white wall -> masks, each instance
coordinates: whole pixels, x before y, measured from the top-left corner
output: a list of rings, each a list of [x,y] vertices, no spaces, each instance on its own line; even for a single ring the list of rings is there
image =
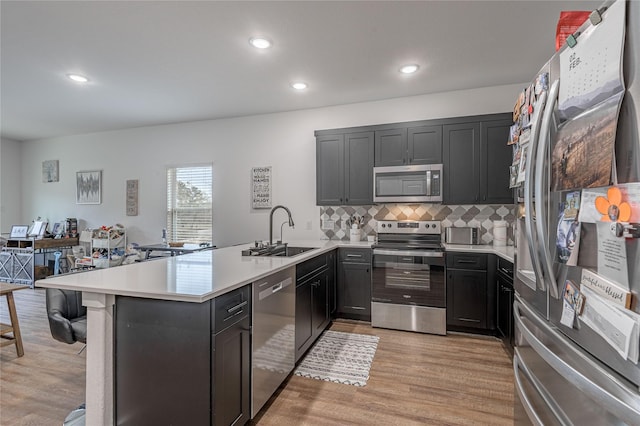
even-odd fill
[[[21,193],[20,170],[21,159],[20,152],[20,142],[2,138],[0,141],[0,233],[9,233],[12,225],[25,224],[29,224],[21,213],[21,208],[22,200]]]
[[[284,239],[319,238],[319,209],[315,204],[315,147],[314,130],[511,111],[517,94],[525,84],[513,85],[395,99],[265,115],[167,125],[24,142],[22,148],[22,210],[25,221],[41,215],[53,222],[69,217],[80,218],[82,228],[121,223],[129,229],[129,241],[141,243],[159,242],[165,223],[166,195],[165,166],[212,162],[214,173],[214,245],[223,246],[268,238],[269,210],[252,210],[250,202],[250,169],[256,166],[273,166],[273,205],[283,204],[291,209],[296,225],[294,231],[285,226]],[[103,170],[102,205],[75,205],[75,172],[82,170]],[[131,217],[125,216],[125,183],[126,179],[139,179],[139,216]],[[60,181],[55,183],[41,183],[41,161],[59,159]],[[279,226],[285,218],[284,212],[277,212],[273,236],[279,235]]]

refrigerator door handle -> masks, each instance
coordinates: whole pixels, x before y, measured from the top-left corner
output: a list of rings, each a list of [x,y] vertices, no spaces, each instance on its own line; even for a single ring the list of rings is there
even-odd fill
[[[572,424],[570,420],[558,404],[539,382],[531,372],[520,352],[520,348],[516,347],[514,350],[514,356],[513,363],[515,387],[525,410],[534,424],[544,425],[544,421],[541,420],[533,405],[527,395],[521,380],[518,373],[521,372],[545,403],[551,414],[555,417],[559,424],[567,425]]]
[[[534,232],[533,221],[534,208],[533,203],[533,187],[532,189],[535,163],[535,154],[538,144],[540,123],[542,116],[541,110],[545,107],[547,92],[542,92],[532,118],[531,136],[530,143],[529,154],[526,160],[525,177],[524,183],[525,225],[526,238],[531,258],[531,262],[534,270],[536,284],[542,284],[540,290],[545,290],[544,283],[540,261],[535,243],[536,236]]]
[[[522,336],[536,353],[559,374],[581,392],[606,409],[618,418],[623,420],[629,424],[636,424],[640,418],[640,398],[637,392],[637,388],[633,389],[605,370],[568,342],[564,336],[543,321],[529,308],[518,300],[514,300],[514,317],[516,325]],[[616,389],[616,396],[590,379],[574,368],[557,355],[537,337],[524,323],[521,311],[525,313],[526,318],[538,328],[573,359],[577,359],[588,365],[588,370],[600,382],[610,382],[608,387]]]
[[[555,276],[553,270],[551,255],[548,248],[549,238],[547,219],[546,202],[546,198],[550,188],[547,186],[543,187],[546,155],[549,147],[550,131],[550,126],[558,97],[559,89],[559,80],[555,80],[552,84],[550,88],[546,106],[543,115],[536,156],[536,163],[538,166],[535,171],[535,196],[536,222],[538,250],[546,284],[549,289],[550,293],[555,299],[559,298],[558,288]]]

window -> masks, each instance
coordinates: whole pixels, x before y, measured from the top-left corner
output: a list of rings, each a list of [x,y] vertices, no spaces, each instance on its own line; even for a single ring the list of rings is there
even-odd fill
[[[167,241],[195,243],[212,242],[212,165],[203,165],[201,166],[177,167],[171,167],[167,169]]]

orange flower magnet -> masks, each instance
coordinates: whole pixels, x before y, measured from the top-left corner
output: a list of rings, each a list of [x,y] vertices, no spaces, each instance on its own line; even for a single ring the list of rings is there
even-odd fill
[[[607,197],[599,196],[595,198],[595,204],[597,211],[603,215],[600,221],[611,222],[611,221],[618,222],[628,222],[631,216],[631,206],[626,202],[622,202],[622,194],[619,188],[615,187],[610,187],[607,192]]]

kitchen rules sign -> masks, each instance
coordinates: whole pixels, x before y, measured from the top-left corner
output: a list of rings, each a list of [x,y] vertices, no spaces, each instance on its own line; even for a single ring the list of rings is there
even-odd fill
[[[271,174],[272,166],[266,167],[256,167],[252,168],[252,205],[253,209],[270,208],[272,204],[271,200],[272,196],[271,187]]]

